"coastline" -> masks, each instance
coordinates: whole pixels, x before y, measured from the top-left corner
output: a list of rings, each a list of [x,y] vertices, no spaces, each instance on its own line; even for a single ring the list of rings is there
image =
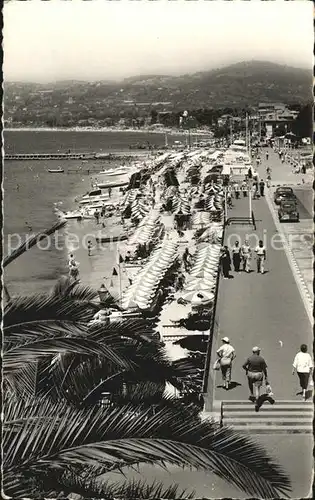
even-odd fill
[[[4,132],[106,132],[129,133],[142,133],[149,134],[147,133],[157,134],[180,135],[184,136],[188,135],[188,130],[180,130],[168,128],[155,129],[145,128],[140,129],[126,128],[102,127],[79,127],[61,128],[39,127],[18,127],[16,128],[4,128]],[[210,131],[200,130],[194,130],[196,129],[190,131],[190,135],[195,136],[201,135],[208,136],[210,135]]]

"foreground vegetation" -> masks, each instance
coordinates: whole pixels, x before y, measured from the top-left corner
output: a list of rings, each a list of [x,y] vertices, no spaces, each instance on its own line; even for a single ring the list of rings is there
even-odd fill
[[[196,369],[186,359],[170,362],[167,358],[163,346],[155,339],[153,325],[141,319],[121,321],[106,325],[89,323],[100,306],[95,302],[95,292],[63,278],[48,295],[11,298],[4,309],[4,347],[3,370],[4,395],[3,448],[3,486],[5,494],[11,497],[51,498],[64,497],[72,493],[91,498],[190,498],[193,492],[182,492],[177,485],[168,489],[156,482],[124,481],[124,470],[143,464],[153,464],[165,467],[169,464],[210,471],[252,496],[268,498],[282,497],[290,491],[290,484],[287,476],[258,444],[228,428],[221,428],[217,422],[201,420],[198,407],[164,395],[167,381],[180,390],[190,384],[196,374]],[[108,294],[107,305],[115,306],[114,299]],[[120,479],[113,482],[112,473],[118,471]]]

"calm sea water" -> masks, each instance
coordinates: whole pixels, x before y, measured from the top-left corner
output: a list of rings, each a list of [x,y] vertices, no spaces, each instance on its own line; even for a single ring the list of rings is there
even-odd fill
[[[17,244],[18,238],[23,241],[29,234],[44,230],[52,226],[56,219],[53,209],[56,202],[61,202],[62,209],[75,209],[75,197],[83,194],[90,189],[90,176],[79,174],[51,174],[47,172],[48,168],[56,168],[62,165],[66,170],[83,164],[78,160],[57,161],[6,161],[4,167],[4,256],[8,251],[8,242],[11,241],[11,247]],[[154,134],[101,132],[58,132],[6,131],[4,135],[6,152],[27,153],[65,151],[69,149],[79,151],[90,151],[125,150],[132,143],[148,141],[158,145],[164,145],[164,134]],[[63,248],[59,250],[52,244],[45,250],[34,247],[8,266],[5,271],[5,281],[11,294],[28,294],[48,291],[60,276],[67,273],[67,255],[71,249],[61,244]],[[61,235],[61,239],[68,232],[73,232],[81,236],[87,232],[95,231],[94,221],[85,221],[81,223],[70,220]],[[84,168],[91,168],[95,165],[99,166],[101,161],[91,161],[84,164]],[[111,265],[114,258],[110,251],[106,256],[107,260],[104,265]],[[103,162],[102,168],[113,167],[107,162]],[[177,140],[174,135],[171,140]]]

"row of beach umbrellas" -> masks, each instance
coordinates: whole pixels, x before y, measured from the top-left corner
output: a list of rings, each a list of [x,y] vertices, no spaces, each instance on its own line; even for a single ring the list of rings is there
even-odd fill
[[[127,245],[132,245],[143,244],[149,242],[152,238],[153,234],[154,234],[157,227],[160,216],[159,212],[156,210],[151,210],[149,214],[144,217],[133,234],[132,234],[128,240]]]
[[[204,226],[202,225],[208,226],[211,222],[211,217],[208,211],[200,211],[199,212],[195,212],[192,216],[192,226]]]
[[[205,230],[199,238],[198,242],[206,241],[208,240],[214,243],[219,243],[222,241],[223,229],[223,224],[219,222],[212,222],[209,227]]]
[[[145,197],[147,198],[136,198],[131,205],[131,216],[132,218],[141,220],[142,219],[149,213],[151,209],[151,205],[149,197]]]
[[[127,191],[123,198],[122,199],[120,206],[123,211],[127,206],[132,204],[136,198],[136,197],[140,192],[140,190],[138,189],[132,189],[128,191]]]
[[[206,205],[206,209],[210,211],[215,211],[217,210],[222,211],[223,209],[223,200],[222,196],[218,195],[214,195],[207,198],[205,205]]]
[[[137,275],[133,284],[129,286],[127,290],[123,293],[122,300],[122,306],[124,309],[139,308],[144,310],[149,309],[156,295],[157,289],[160,282],[169,268],[172,264],[177,256],[178,241],[174,241],[164,240],[159,248],[155,250],[149,260],[143,268]]]
[[[220,250],[220,245],[215,244],[211,244],[201,248],[199,248],[195,256],[195,261],[189,276],[186,280],[186,284],[182,296],[183,299],[192,303],[193,304],[204,304],[213,302],[215,297],[216,280],[219,266]]]

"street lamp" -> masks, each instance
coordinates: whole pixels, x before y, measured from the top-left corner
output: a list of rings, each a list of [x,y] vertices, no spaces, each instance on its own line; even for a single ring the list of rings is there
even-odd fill
[[[100,303],[101,304],[105,303],[108,296],[108,291],[104,284],[102,284],[97,292],[98,292]]]

